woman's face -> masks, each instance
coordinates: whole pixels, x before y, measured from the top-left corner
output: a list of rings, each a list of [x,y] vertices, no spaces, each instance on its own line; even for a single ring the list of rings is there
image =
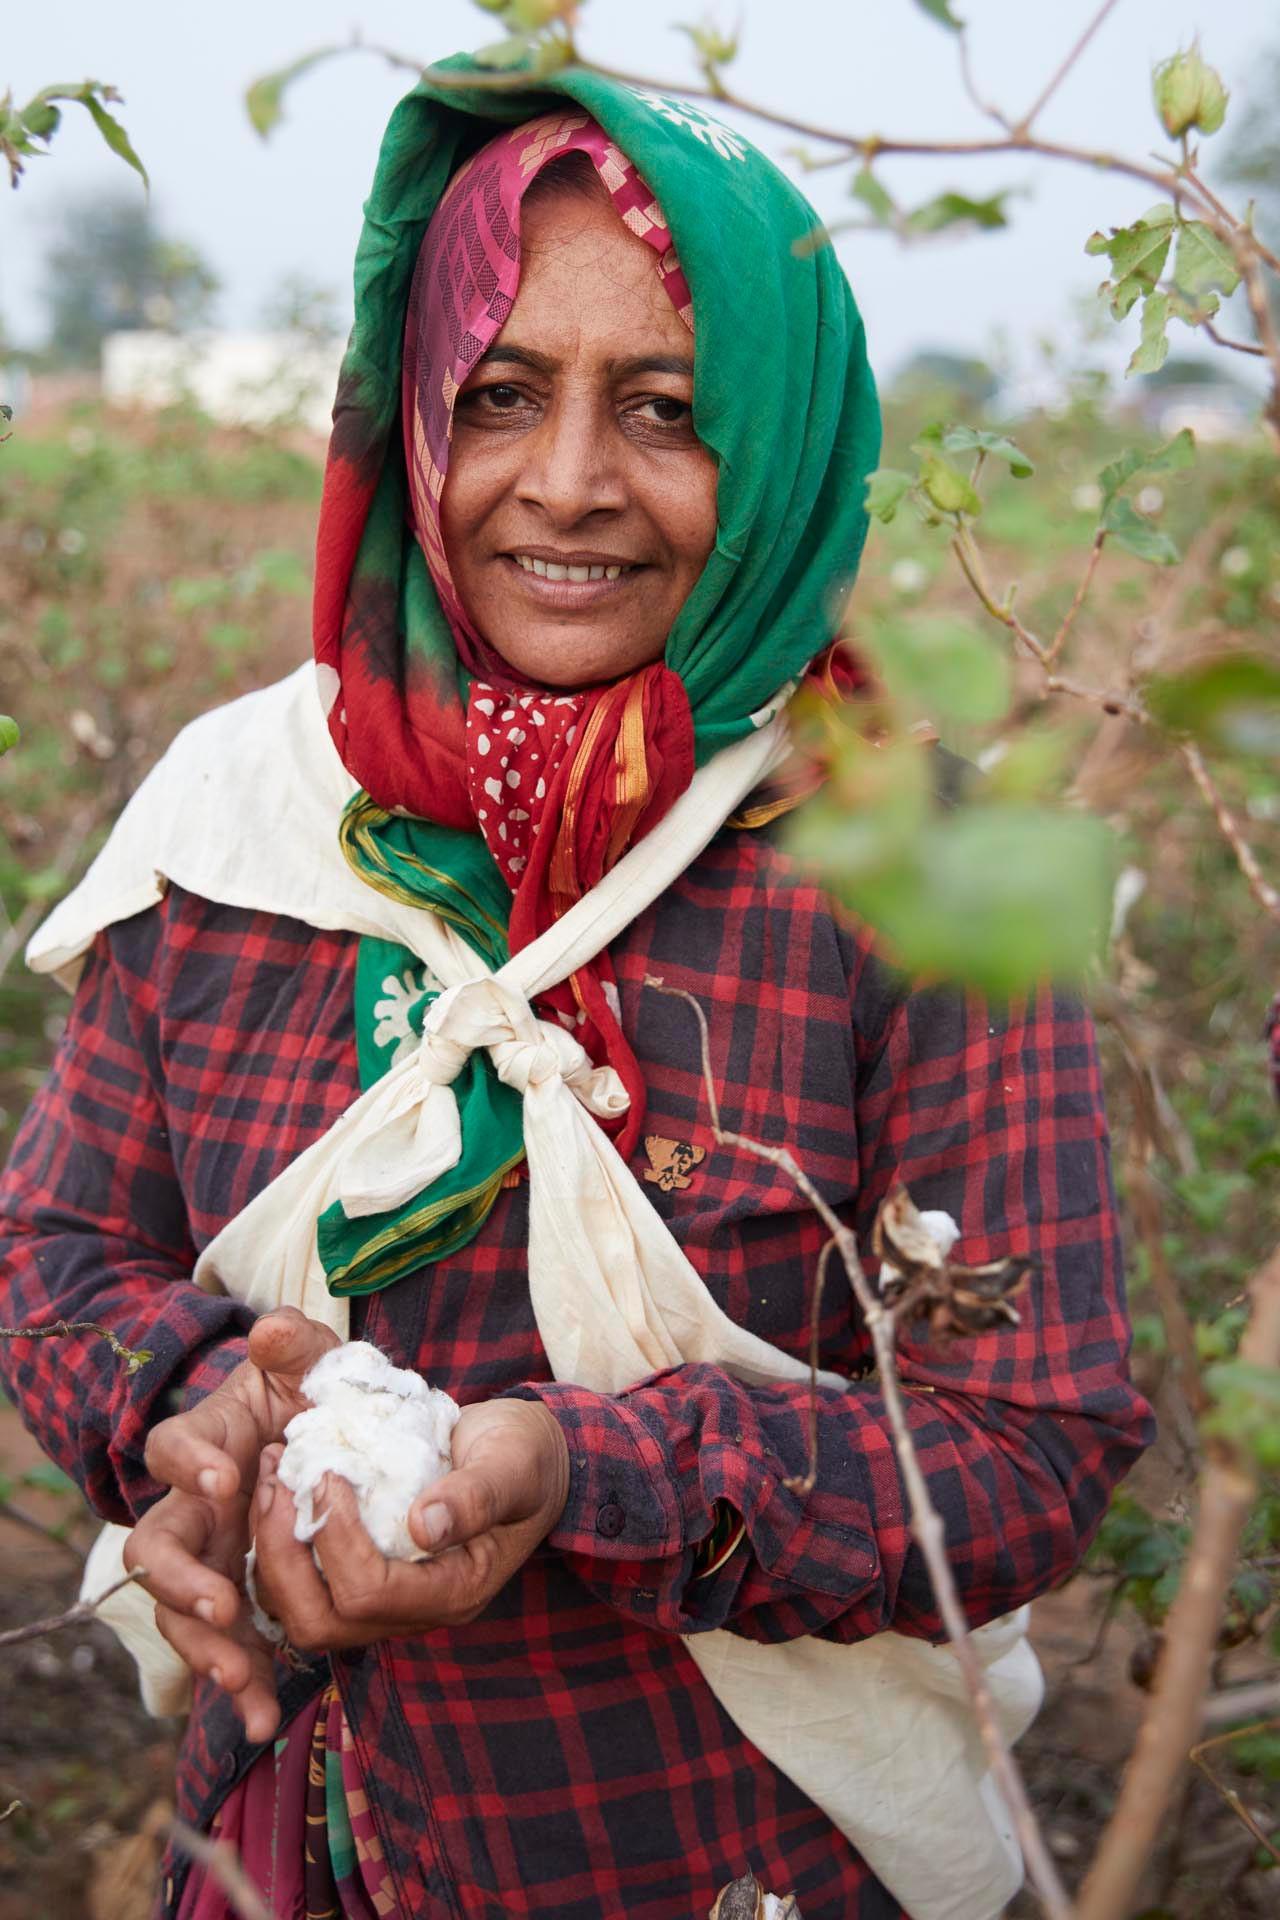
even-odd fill
[[[627,230],[608,201],[557,191],[523,209],[521,280],[511,315],[458,396],[441,511],[445,547],[458,595],[478,631],[511,667],[536,684],[572,688],[615,679],[659,658],[674,620],[711,551],[716,531],[716,464],[692,427],[693,341],[657,276],[655,251]]]

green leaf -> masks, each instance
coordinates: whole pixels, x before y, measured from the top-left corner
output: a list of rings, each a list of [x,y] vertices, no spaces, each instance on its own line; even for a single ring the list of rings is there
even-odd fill
[[[1240,273],[1233,254],[1215,232],[1201,221],[1189,221],[1179,229],[1172,276],[1177,290],[1196,303],[1211,293],[1230,295],[1240,283]]]
[[[20,730],[15,720],[7,714],[0,714],[0,755],[6,753],[18,744],[20,737]]]
[[[870,169],[865,166],[856,173],[851,181],[849,190],[852,196],[866,206],[878,222],[887,225],[893,221],[896,213],[895,204],[888,192]]]
[[[1102,291],[1110,291],[1112,314],[1122,319],[1142,295],[1154,289],[1163,271],[1168,255],[1176,216],[1172,206],[1158,206],[1127,228],[1113,229],[1109,237],[1095,232],[1086,243],[1086,254],[1109,256],[1113,279],[1104,283]]]
[[[916,5],[938,23],[953,31],[961,31],[965,23],[953,13],[948,0],[916,0]]]
[[[86,82],[84,91],[79,96],[109,149],[135,170],[149,189],[149,179],[146,169],[136,153],[123,126],[105,108],[92,90],[94,83]]]
[[[1184,428],[1163,447],[1149,451],[1136,448],[1127,449],[1099,472],[1098,483],[1102,491],[1104,506],[1109,504],[1122,487],[1139,472],[1169,472],[1181,470],[1193,464],[1195,457],[1195,441],[1190,429]]]
[[[985,231],[1008,226],[1005,204],[1012,190],[1007,188],[982,201],[954,191],[943,192],[906,215],[905,226],[907,233],[918,236],[930,235],[955,226],[974,226]]]
[[[914,484],[912,474],[890,468],[880,468],[868,477],[865,506],[868,513],[886,525],[892,521],[904,498]]]
[[[885,687],[901,719],[908,723],[924,717],[941,726],[948,722],[979,725],[992,723],[1006,713],[1011,695],[1011,663],[1008,649],[985,629],[949,615],[924,615],[880,624],[866,642]]]
[[[1178,548],[1169,536],[1143,518],[1127,498],[1115,497],[1105,507],[1100,524],[1115,545],[1141,559],[1160,565],[1175,565],[1180,557]]]
[[[1006,461],[1014,478],[1024,478],[1031,476],[1035,470],[1033,463],[1012,440],[1005,436],[964,425],[957,425],[947,429],[940,442],[945,451],[955,453],[980,451],[992,457]]]
[[[267,138],[282,118],[284,93],[291,84],[319,64],[348,49],[337,46],[327,46],[308,53],[286,67],[256,79],[245,92],[245,105],[251,124],[261,137]]]
[[[1167,331],[1170,314],[1170,296],[1156,289],[1144,297],[1142,312],[1140,342],[1131,357],[1126,369],[1126,375],[1155,373],[1163,365],[1169,350]]]
[[[921,461],[920,484],[929,501],[942,513],[976,516],[981,512],[982,501],[970,482],[957,468],[939,454],[926,450]]]
[[[1173,676],[1153,680],[1144,691],[1153,716],[1171,732],[1188,734],[1212,748],[1271,756],[1280,755],[1280,663],[1260,655],[1242,652],[1226,655]]]
[[[966,805],[956,813],[934,819],[915,840],[909,855],[870,873],[849,877],[828,866],[827,883],[886,938],[892,954],[909,973],[966,984],[1000,999],[1049,978],[1078,979],[1100,951],[1110,907],[1113,842],[1103,823],[1089,816],[992,805]]]

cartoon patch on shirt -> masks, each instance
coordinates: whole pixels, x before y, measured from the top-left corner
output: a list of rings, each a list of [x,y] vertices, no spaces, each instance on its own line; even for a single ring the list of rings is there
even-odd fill
[[[705,1149],[686,1142],[675,1141],[659,1136],[645,1136],[644,1143],[646,1154],[650,1164],[644,1175],[645,1181],[659,1186],[663,1192],[690,1188],[692,1171],[705,1159]]]

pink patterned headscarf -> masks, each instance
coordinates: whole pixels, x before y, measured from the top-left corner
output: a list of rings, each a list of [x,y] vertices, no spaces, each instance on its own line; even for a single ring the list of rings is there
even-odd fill
[[[458,599],[445,554],[439,522],[456,395],[511,313],[520,279],[520,202],[539,172],[556,157],[575,151],[587,154],[625,225],[655,250],[657,272],[679,315],[693,331],[692,299],[661,209],[632,164],[592,118],[580,110],[561,110],[522,124],[485,144],[455,175],[433,215],[421,247],[407,311],[403,380],[403,413],[410,492],[415,531],[466,668],[486,678],[495,673],[512,685],[515,679],[476,633]]]

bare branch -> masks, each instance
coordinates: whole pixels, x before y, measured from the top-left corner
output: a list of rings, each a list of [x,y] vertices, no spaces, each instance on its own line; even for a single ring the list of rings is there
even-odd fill
[[[783,1485],[790,1491],[802,1497],[812,1491],[817,1475],[819,1386],[818,1388],[820,1316],[830,1256],[836,1245],[834,1238],[829,1238],[821,1249],[816,1270],[810,1318],[810,1355],[809,1455],[806,1473],[802,1476],[793,1476],[784,1480]]]
[[[1048,662],[1056,661],[1069,635],[1077,615],[1091,587],[1106,538],[1106,528],[1099,526],[1095,533],[1086,565],[1077,586],[1071,602],[1052,640],[1045,651]]]
[[[1132,1118],[1126,1145],[1126,1171],[1125,1192],[1140,1242],[1146,1252],[1148,1271],[1170,1347],[1177,1365],[1178,1383],[1192,1416],[1197,1419],[1208,1409],[1208,1397],[1203,1386],[1193,1327],[1166,1259],[1161,1197],[1149,1166],[1152,1144],[1138,1107]]]
[[[962,83],[971,102],[983,116],[991,119],[1007,132],[1012,131],[1011,123],[1003,111],[990,102],[983,99],[978,92],[972,66],[967,29],[962,27],[956,35]]]
[[[1015,137],[1026,137],[1043,109],[1077,62],[1094,36],[1118,3],[1118,0],[1107,0],[1089,23],[1049,80],[1031,107],[1010,130]]]
[[[704,1085],[713,1116],[712,1131],[718,1143],[734,1145],[775,1166],[789,1178],[822,1219],[839,1251],[873,1345],[882,1395],[896,1455],[909,1495],[913,1535],[924,1558],[944,1625],[968,1691],[991,1770],[1012,1817],[1029,1873],[1051,1920],[1072,1920],[1072,1909],[1035,1818],[1020,1773],[1000,1729],[984,1671],[974,1652],[967,1622],[945,1548],[945,1533],[919,1462],[897,1372],[894,1316],[873,1291],[862,1267],[853,1233],[840,1219],[787,1148],[771,1146],[724,1128],[720,1123],[705,1011],[694,995],[647,975],[645,985],[689,1004],[699,1025]]]
[[[135,1372],[155,1358],[153,1351],[145,1349],[131,1349],[123,1344],[112,1330],[97,1323],[58,1321],[34,1327],[0,1327],[0,1339],[41,1339],[57,1336],[64,1336],[78,1332],[89,1332],[105,1340],[115,1355],[125,1362],[129,1373]]]
[[[80,1625],[92,1620],[103,1603],[123,1588],[147,1577],[146,1569],[137,1568],[90,1601],[80,1601],[62,1613],[15,1628],[0,1632],[0,1647],[13,1645],[44,1636],[67,1627]]]
[[[1251,893],[1262,909],[1271,919],[1280,922],[1280,893],[1266,880],[1256,856],[1212,778],[1198,747],[1191,741],[1182,741],[1179,746],[1179,751],[1249,886]]]
[[[251,1881],[233,1847],[227,1842],[215,1842],[175,1817],[170,1824],[169,1835],[175,1847],[207,1870],[225,1895],[240,1920],[272,1920],[271,1910]]]
[[[1189,1756],[1254,1838],[1276,1863],[1280,1865],[1280,1851],[1245,1805],[1238,1792],[1221,1781],[1206,1758],[1207,1754],[1248,1734],[1268,1730],[1280,1724],[1276,1719],[1265,1719],[1204,1740],[1192,1748]]]
[[[1199,1730],[1226,1595],[1234,1571],[1238,1544],[1256,1494],[1257,1476],[1253,1462],[1218,1443],[1202,1478],[1198,1515],[1179,1587],[1166,1621],[1164,1644],[1149,1704],[1122,1782],[1119,1798],[1080,1895],[1078,1920],[1125,1920],[1169,1800]],[[1250,1285],[1254,1311],[1239,1348],[1242,1360],[1257,1366],[1280,1368],[1280,1247]]]
[[[1201,321],[1202,329],[1213,342],[1223,348],[1258,357],[1266,357],[1266,349],[1258,344],[1230,339],[1220,333],[1210,320]]]

